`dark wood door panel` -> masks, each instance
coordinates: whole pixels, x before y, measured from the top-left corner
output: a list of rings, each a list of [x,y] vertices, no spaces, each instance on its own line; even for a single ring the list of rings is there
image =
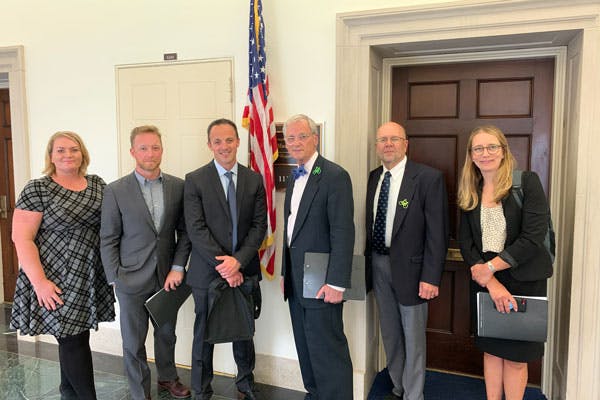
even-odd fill
[[[18,269],[18,263],[15,249],[11,238],[12,234],[12,219],[15,203],[12,150],[10,107],[10,102],[8,89],[0,89],[0,198],[0,236],[2,244],[2,260],[4,300],[11,302],[13,299]]]

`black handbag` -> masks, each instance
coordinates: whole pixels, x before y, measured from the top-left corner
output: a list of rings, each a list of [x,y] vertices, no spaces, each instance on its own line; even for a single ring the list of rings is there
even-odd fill
[[[225,279],[218,277],[211,282],[208,289],[208,312],[206,326],[205,341],[214,344],[253,339],[255,328],[254,319],[259,316],[261,308],[261,296],[258,276],[244,277],[244,282],[239,287],[230,287]]]

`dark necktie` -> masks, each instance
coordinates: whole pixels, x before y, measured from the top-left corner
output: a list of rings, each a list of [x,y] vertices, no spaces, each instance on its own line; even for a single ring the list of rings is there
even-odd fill
[[[305,169],[303,164],[298,166],[292,170],[292,174],[294,178],[294,180],[296,180],[302,176],[306,175],[307,173],[306,169]]]
[[[227,171],[225,174],[228,180],[227,195],[227,201],[229,206],[232,222],[232,253],[235,252],[237,243],[237,210],[236,197],[235,186],[233,180],[233,172]]]
[[[373,228],[373,235],[372,246],[374,251],[380,254],[387,254],[385,243],[386,221],[388,202],[391,173],[387,171],[384,176],[381,186],[377,206],[377,211],[375,221]]]

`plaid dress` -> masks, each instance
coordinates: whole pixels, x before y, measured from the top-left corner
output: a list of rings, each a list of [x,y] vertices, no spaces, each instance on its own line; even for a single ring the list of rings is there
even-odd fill
[[[104,181],[96,175],[85,176],[88,182],[87,188],[82,191],[71,191],[54,182],[49,176],[30,181],[23,190],[16,205],[18,209],[43,213],[42,221],[36,236],[35,241],[46,276],[62,290],[63,305],[52,311],[39,306],[35,292],[29,280],[21,268],[18,275],[10,325],[14,329],[20,330],[22,334],[36,335],[41,334],[50,334],[58,338],[78,334],[91,328],[98,329],[98,322],[115,320],[113,291],[106,280],[99,253],[99,245],[100,213]]]

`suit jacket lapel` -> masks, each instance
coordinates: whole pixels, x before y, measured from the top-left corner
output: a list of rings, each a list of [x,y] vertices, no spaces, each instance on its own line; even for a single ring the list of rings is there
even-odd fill
[[[138,180],[134,172],[130,174],[129,185],[131,189],[130,193],[131,192],[135,198],[133,198],[134,204],[139,204],[143,205],[143,209],[142,213],[145,217],[146,222],[148,223],[154,232],[157,232],[149,210],[145,200]]]
[[[375,195],[379,179],[383,170],[382,165],[370,175],[371,179],[369,179],[368,184],[367,190],[366,213],[366,219],[368,234],[369,238],[372,232],[373,223],[375,216],[373,213],[374,203],[379,199],[375,199]]]
[[[288,218],[290,213],[291,207],[291,199],[295,183],[295,180],[292,174],[290,174],[287,179],[287,185],[285,194],[284,207],[284,246],[287,246],[288,243],[287,236]]]
[[[229,207],[222,184],[221,179],[216,168],[214,161],[209,164],[211,172],[209,178],[212,181],[207,183],[212,187],[222,189],[220,190],[216,190],[216,194],[218,198],[219,202],[223,208],[224,212],[228,215],[231,221],[231,217]],[[237,192],[236,197],[237,199]]]
[[[236,224],[239,224],[239,220],[242,207],[242,199],[245,193],[245,186],[247,179],[247,172],[242,166],[238,164],[238,173],[236,189],[236,197],[237,215],[237,219]]]
[[[479,195],[480,199],[479,204],[474,208],[470,214],[471,216],[471,220],[472,226],[476,227],[476,237],[478,238],[482,238],[481,216],[481,192]]]
[[[416,178],[418,175],[418,170],[413,163],[407,160],[403,177],[400,189],[396,203],[396,209],[393,226],[392,237],[394,237],[398,232],[411,206],[410,203],[414,195],[417,184]],[[417,207],[416,203],[413,207]]]
[[[311,171],[308,171],[308,180],[302,195],[294,225],[294,229],[291,241],[295,239],[307,216],[312,202],[319,188],[318,184],[321,178],[321,173],[313,174],[313,172],[317,166],[322,172],[323,168],[322,157],[319,155],[315,161]]]
[[[161,231],[164,224],[164,220],[165,222],[167,212],[171,209],[170,204],[172,189],[171,181],[167,175],[163,174],[162,182],[163,190],[163,203],[164,207],[162,217],[159,226],[161,227]]]

